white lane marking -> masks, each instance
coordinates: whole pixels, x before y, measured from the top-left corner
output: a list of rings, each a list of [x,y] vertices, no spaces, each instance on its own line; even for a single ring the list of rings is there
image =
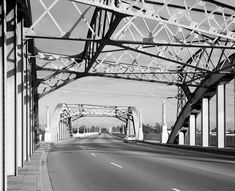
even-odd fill
[[[122,168],[124,168],[122,166],[112,162],[109,164],[111,164],[117,167]]]
[[[96,154],[92,153],[90,153],[91,155],[96,156]]]
[[[182,191],[176,188],[172,188],[172,190],[177,191]]]

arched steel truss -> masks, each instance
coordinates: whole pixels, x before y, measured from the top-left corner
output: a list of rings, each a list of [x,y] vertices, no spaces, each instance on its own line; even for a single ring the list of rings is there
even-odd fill
[[[71,118],[71,122],[83,117],[113,117],[118,119],[126,123],[128,119],[133,118],[132,115],[132,108],[134,107],[120,106],[107,106],[101,105],[81,104],[63,104],[62,107],[60,115],[61,120],[62,119]]]
[[[36,61],[37,81],[37,88],[40,98],[53,91],[77,79],[87,76],[97,76],[162,83],[168,85],[176,85],[178,89],[178,117],[169,140],[172,143],[179,129],[187,122],[189,114],[193,111],[193,107],[200,108],[200,99],[207,94],[214,95],[214,90],[219,81],[229,81],[233,79],[235,30],[235,7],[218,1],[210,0],[134,0],[55,0],[48,3],[41,0],[35,0],[30,2],[35,5],[31,9],[34,14],[36,6],[40,11],[34,15],[32,24],[25,29],[24,40],[35,39],[34,53],[29,53],[28,57]],[[41,46],[52,43],[51,47]],[[69,49],[69,47],[77,47],[77,49]]]
[[[138,140],[143,140],[142,117],[140,113],[135,107],[131,106],[108,106],[102,105],[80,104],[63,104],[59,103],[56,107],[54,112],[52,118],[50,125],[50,131],[52,140],[58,140],[59,135],[57,135],[61,133],[61,124],[63,124],[67,126],[66,130],[69,135],[73,134],[72,133],[72,122],[79,119],[79,118],[86,117],[111,117],[116,118],[120,120],[125,123],[126,128],[128,129],[126,133],[134,132],[134,134]]]

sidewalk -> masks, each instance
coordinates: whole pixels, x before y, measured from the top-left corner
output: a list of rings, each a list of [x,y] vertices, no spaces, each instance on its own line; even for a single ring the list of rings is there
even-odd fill
[[[139,142],[148,144],[157,145],[168,147],[171,147],[177,149],[191,150],[192,151],[205,152],[217,154],[226,155],[235,156],[235,149],[233,148],[222,148],[210,147],[194,146],[185,145],[171,144],[163,144],[158,142],[160,141],[150,140],[142,140],[144,141],[139,141]]]
[[[8,176],[7,188],[9,188],[6,190],[13,191],[52,191],[52,189],[48,174],[47,167],[47,154],[50,148],[53,144],[51,143],[40,143],[38,148],[37,149],[33,154],[30,161],[25,161],[24,163],[24,167],[20,167],[18,171],[18,176]]]

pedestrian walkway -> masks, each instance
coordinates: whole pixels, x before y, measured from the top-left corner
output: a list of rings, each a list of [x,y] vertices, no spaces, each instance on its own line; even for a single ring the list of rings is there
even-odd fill
[[[39,146],[33,154],[30,161],[25,161],[24,166],[25,167],[20,167],[18,170],[18,176],[8,176],[8,180],[7,184],[8,184],[7,190],[12,191],[52,191],[51,185],[48,174],[47,167],[47,153],[52,145],[54,144],[50,143],[40,143]]]

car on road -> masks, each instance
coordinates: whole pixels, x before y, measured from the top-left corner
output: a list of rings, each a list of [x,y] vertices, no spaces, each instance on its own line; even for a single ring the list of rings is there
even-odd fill
[[[137,139],[135,135],[128,135],[124,137],[124,143],[137,143]]]

